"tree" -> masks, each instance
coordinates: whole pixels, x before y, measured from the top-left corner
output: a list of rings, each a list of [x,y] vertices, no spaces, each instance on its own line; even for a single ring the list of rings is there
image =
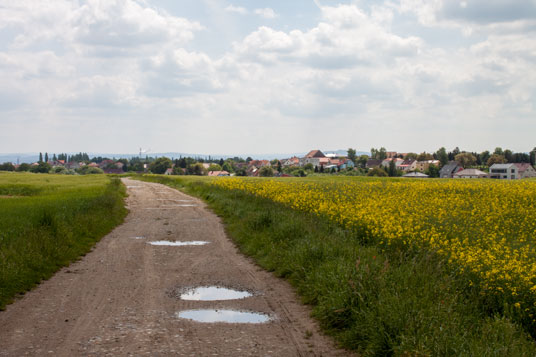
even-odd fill
[[[373,176],[384,177],[388,176],[387,172],[381,168],[377,167],[376,167],[372,169],[367,173],[367,176]]]
[[[436,152],[437,158],[441,164],[443,166],[447,164],[449,160],[448,159],[448,155],[445,148],[443,147],[442,147]]]
[[[475,165],[476,161],[477,161],[475,156],[470,153],[468,153],[464,152],[464,153],[457,154],[455,157],[455,161],[457,161],[462,167],[467,168],[467,167]]]
[[[48,163],[41,161],[40,161],[37,166],[33,166],[30,171],[36,173],[47,173],[50,171],[51,167]]]
[[[44,161],[47,162],[49,161],[48,153],[45,153]]]
[[[485,165],[489,159],[491,155],[490,156],[490,152],[486,150],[486,151],[483,152],[479,154],[479,156],[481,164]]]
[[[259,176],[264,177],[273,177],[274,172],[272,168],[269,166],[263,166],[259,171]]]
[[[41,152],[39,154],[39,161],[37,162],[43,162],[43,156]]]
[[[417,161],[425,161],[432,160],[434,159],[433,155],[425,152],[423,152],[417,156]]]
[[[497,155],[504,156],[504,152],[502,148],[500,147],[496,147],[493,154]]]
[[[366,166],[366,164],[369,158],[367,155],[362,155],[356,160],[358,161],[353,163],[357,166],[358,164],[361,168],[365,168]]]
[[[58,160],[55,153],[54,152],[52,160],[55,161],[57,161]]]
[[[389,163],[388,171],[387,172],[389,177],[393,177],[397,176],[396,165],[393,159]]]
[[[277,171],[281,173],[282,171],[282,166],[281,161],[278,160],[277,165]]]
[[[4,164],[0,165],[0,171],[15,171],[15,169],[14,165],[10,162],[5,162]]]
[[[514,157],[514,155],[512,151],[508,149],[504,150],[504,156],[507,162],[510,163],[515,162]]]
[[[436,165],[430,164],[426,172],[427,175],[429,175],[429,177],[436,178],[440,176],[440,171],[439,167],[435,166]]]
[[[315,170],[315,166],[311,163],[309,163],[304,166],[304,170],[312,171]]]
[[[416,153],[411,152],[406,154],[405,159],[408,159],[417,160],[417,159],[419,155]]]
[[[248,163],[253,160],[251,157],[247,157],[246,159],[246,163]]]
[[[530,153],[530,163],[532,166],[536,165],[536,146]]]
[[[16,171],[21,172],[25,172],[30,170],[31,166],[27,163],[24,163],[20,164]]]
[[[208,169],[208,171],[222,171],[222,167],[218,164],[211,164]]]
[[[383,147],[382,147],[378,150],[374,148],[371,148],[371,158],[381,160],[383,160],[387,158],[387,153],[385,148]]]
[[[497,164],[506,163],[506,160],[504,156],[502,155],[494,154],[488,159],[487,164],[487,166],[492,166],[493,164]]]
[[[355,163],[356,163],[356,150],[351,148],[350,147],[347,151],[347,155],[348,159]]]
[[[230,173],[234,171],[230,162],[225,162],[223,166],[222,165],[222,170],[225,171],[229,172]]]
[[[164,174],[169,167],[170,169],[172,165],[172,161],[169,158],[165,157],[161,157],[152,162],[149,167],[151,172],[157,174]]]
[[[82,167],[77,170],[79,174],[85,175],[90,174],[104,174],[104,171],[101,169],[97,167],[92,167],[87,165]]]

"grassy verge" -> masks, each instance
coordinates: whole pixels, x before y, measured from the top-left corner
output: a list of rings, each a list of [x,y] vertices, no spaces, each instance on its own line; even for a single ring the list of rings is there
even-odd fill
[[[521,327],[502,316],[489,314],[482,310],[477,290],[472,290],[437,257],[430,253],[408,250],[406,246],[386,252],[370,245],[364,245],[356,234],[315,215],[295,211],[279,204],[238,191],[225,190],[209,185],[202,179],[143,176],[143,180],[163,183],[203,198],[224,221],[229,234],[243,252],[254,258],[259,265],[290,281],[305,302],[313,306],[313,314],[327,333],[333,336],[344,347],[368,355],[501,356],[529,356],[536,355],[534,342]]]
[[[0,174],[0,309],[4,309],[6,304],[10,303],[17,294],[21,294],[30,289],[44,279],[48,278],[61,267],[66,266],[89,251],[94,244],[123,220],[127,212],[122,201],[126,191],[118,178],[111,179],[103,175],[80,176],[46,175],[23,173]]]

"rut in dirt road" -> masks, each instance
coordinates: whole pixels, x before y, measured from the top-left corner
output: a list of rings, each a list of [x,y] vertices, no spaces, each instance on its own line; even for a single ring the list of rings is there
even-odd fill
[[[347,355],[345,351],[337,350],[329,339],[320,334],[306,307],[302,306],[287,283],[260,269],[239,253],[225,234],[219,218],[207,210],[203,202],[162,185],[123,179],[129,194],[127,201],[130,212],[124,224],[102,239],[91,252],[80,261],[64,269],[0,313],[0,356],[41,355],[67,356],[80,355],[170,355],[199,356],[214,355],[233,356],[318,356]],[[210,288],[224,288],[247,293],[231,299],[180,298],[218,291]],[[219,322],[215,323],[195,322],[197,318],[213,320],[233,319],[234,323]]]

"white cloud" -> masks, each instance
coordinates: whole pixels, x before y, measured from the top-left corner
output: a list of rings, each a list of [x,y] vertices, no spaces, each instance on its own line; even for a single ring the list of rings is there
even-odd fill
[[[264,18],[269,19],[273,19],[277,17],[277,15],[272,8],[260,8],[254,10],[254,13]]]
[[[452,6],[441,0],[404,0],[364,6],[365,0],[334,6],[319,6],[319,22],[310,25],[284,24],[286,13],[269,9],[250,10],[229,4],[225,11],[252,16],[246,20],[227,15],[225,25],[242,34],[222,55],[209,55],[211,46],[223,40],[219,33],[223,23],[208,21],[203,23],[173,15],[144,1],[128,0],[88,0],[81,3],[59,0],[24,0],[0,6],[0,64],[0,106],[2,131],[6,128],[26,134],[19,120],[34,120],[36,131],[47,131],[48,142],[64,142],[55,133],[61,128],[84,129],[91,135],[98,135],[102,127],[128,131],[123,137],[154,141],[147,145],[155,147],[167,142],[171,150],[244,152],[274,152],[272,136],[280,138],[281,147],[276,151],[305,150],[309,147],[361,146],[388,145],[400,150],[430,150],[450,143],[451,137],[457,137],[455,145],[476,141],[471,136],[485,128],[500,127],[506,118],[529,134],[536,129],[524,123],[534,116],[536,97],[536,42],[534,18],[519,11],[523,3],[516,1],[509,14],[497,14],[504,6],[493,0],[486,14],[475,14],[473,1],[455,1]],[[278,17],[277,26],[260,26],[251,32],[251,24],[266,22],[257,16],[268,18]],[[342,130],[331,136],[317,130],[319,123]],[[0,151],[17,142],[3,136]],[[476,137],[484,145],[493,138]],[[219,16],[226,5],[218,5]],[[460,29],[467,34],[461,42]],[[407,21],[419,19],[407,27]]]
[[[236,13],[241,15],[245,15],[248,14],[248,10],[246,8],[232,5],[230,5],[225,8],[225,11],[230,12]]]

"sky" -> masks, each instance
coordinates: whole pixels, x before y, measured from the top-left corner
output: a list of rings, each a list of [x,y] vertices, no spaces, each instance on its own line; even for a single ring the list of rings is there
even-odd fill
[[[277,0],[0,0],[0,152],[76,152],[137,153],[140,147],[153,152],[183,152],[203,154],[256,154],[305,152],[312,149],[331,150],[353,148],[367,152],[372,147],[384,147],[393,152],[432,152],[443,146],[479,152],[501,147],[526,153],[536,146],[536,0],[389,0],[385,1]]]

